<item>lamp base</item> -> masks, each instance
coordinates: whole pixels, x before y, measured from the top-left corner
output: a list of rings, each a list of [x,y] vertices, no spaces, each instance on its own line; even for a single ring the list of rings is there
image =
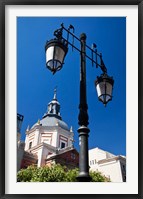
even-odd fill
[[[91,182],[92,178],[90,177],[88,173],[83,173],[85,174],[80,174],[75,178],[79,181],[77,182]]]

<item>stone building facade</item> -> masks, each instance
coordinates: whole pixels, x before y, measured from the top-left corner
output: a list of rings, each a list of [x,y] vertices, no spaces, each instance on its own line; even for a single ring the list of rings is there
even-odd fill
[[[55,163],[60,163],[73,168],[78,167],[78,153],[74,147],[73,145],[74,139],[73,140],[74,134],[72,128],[73,127],[69,128],[67,124],[63,121],[60,112],[60,104],[57,99],[57,94],[55,89],[53,99],[48,105],[46,113],[43,115],[42,119],[35,123],[31,128],[29,127],[27,128],[26,133],[24,152],[24,154],[23,159],[21,164],[21,168],[25,168],[30,164],[35,164],[39,167]]]
[[[94,148],[90,150],[89,151],[89,162],[90,170],[95,171],[99,171],[106,176],[109,177],[112,182],[126,182],[126,157],[121,155],[116,156],[116,155],[113,154],[106,151],[102,150],[97,147],[98,148]]]

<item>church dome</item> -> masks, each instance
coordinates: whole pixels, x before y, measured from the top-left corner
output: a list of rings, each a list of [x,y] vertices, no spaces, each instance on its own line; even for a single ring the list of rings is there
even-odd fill
[[[69,131],[69,128],[67,124],[62,120],[60,112],[60,104],[57,99],[56,94],[57,96],[56,90],[55,88],[54,93],[54,95],[53,100],[49,103],[48,104],[47,112],[46,112],[41,120],[37,123],[32,126],[32,128],[36,126],[37,125],[47,126],[52,127],[58,126],[64,129]]]
[[[40,124],[43,126],[50,126],[51,127],[58,126],[66,130],[69,130],[69,128],[67,124],[63,121],[57,117],[57,118],[54,116],[48,116],[48,115],[45,117],[41,120],[40,119]]]

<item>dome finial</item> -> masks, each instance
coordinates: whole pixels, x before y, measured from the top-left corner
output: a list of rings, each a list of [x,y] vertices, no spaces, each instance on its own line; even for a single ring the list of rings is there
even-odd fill
[[[54,90],[54,98],[52,99],[57,99],[57,85]]]

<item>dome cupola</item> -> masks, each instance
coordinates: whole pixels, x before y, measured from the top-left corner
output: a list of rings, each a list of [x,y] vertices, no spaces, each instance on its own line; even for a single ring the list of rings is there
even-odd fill
[[[54,115],[52,114],[60,116],[60,104],[57,100],[57,89],[54,89],[54,95],[53,99],[48,105],[48,110],[47,111],[48,115],[50,114]]]
[[[51,102],[49,102],[47,108],[47,112],[45,113],[40,121],[40,125],[43,126],[48,126],[53,127],[58,126],[64,129],[69,131],[69,127],[68,126],[62,119],[60,112],[60,104],[57,99],[57,89],[54,89],[54,96]],[[33,125],[32,128],[36,126],[34,125],[37,125],[37,123]]]
[[[60,104],[57,99],[57,90],[55,87],[54,92],[54,96],[51,102],[48,103],[47,111],[44,115],[43,118],[47,116],[53,117],[51,116],[53,116],[59,119],[63,119],[61,118],[60,109]]]

